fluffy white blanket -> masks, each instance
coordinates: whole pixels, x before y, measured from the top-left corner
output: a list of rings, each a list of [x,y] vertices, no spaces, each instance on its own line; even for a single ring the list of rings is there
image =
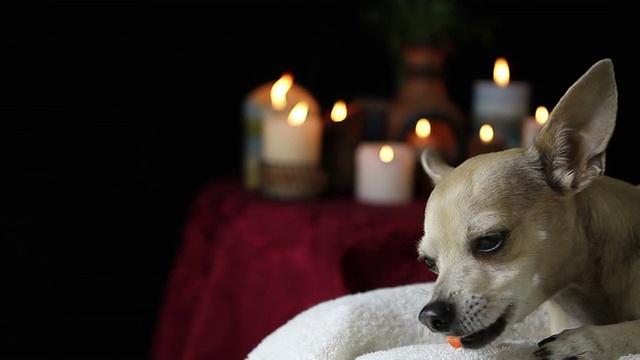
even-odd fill
[[[455,349],[446,342],[445,336],[432,333],[417,321],[419,310],[427,301],[433,283],[423,283],[375,290],[341,297],[321,303],[302,312],[262,340],[247,356],[246,360],[404,360],[459,359],[471,360],[480,359],[533,359],[532,353],[536,348],[536,343],[549,335],[546,328],[547,313],[542,308],[533,313],[522,323],[513,326],[490,346],[479,350]],[[625,360],[640,359],[639,354],[619,358]]]

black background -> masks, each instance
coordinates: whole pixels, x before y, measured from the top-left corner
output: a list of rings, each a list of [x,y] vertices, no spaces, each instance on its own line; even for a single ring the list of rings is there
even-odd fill
[[[312,92],[326,110],[339,98],[349,100],[359,96],[392,97],[393,81],[390,62],[382,41],[366,31],[357,13],[365,1],[341,2],[189,2],[25,2],[5,20],[6,106],[0,129],[0,155],[2,159],[2,238],[4,297],[8,302],[1,341],[26,353],[43,349],[65,355],[90,348],[92,356],[119,355],[129,358],[148,358],[164,286],[179,245],[180,232],[191,202],[206,183],[225,176],[236,176],[241,172],[242,134],[241,103],[245,95],[260,84],[277,79],[284,71],[292,71],[297,82]],[[630,2],[616,1],[592,3],[537,1],[487,2],[463,1],[474,12],[497,19],[495,45],[468,44],[450,56],[446,75],[450,94],[465,112],[469,110],[471,83],[476,79],[490,79],[494,58],[504,55],[510,63],[512,79],[532,82],[532,104],[552,107],[568,87],[598,59],[613,58],[619,89],[619,119],[607,158],[607,174],[640,183],[636,124],[640,97],[636,39],[640,30]]]

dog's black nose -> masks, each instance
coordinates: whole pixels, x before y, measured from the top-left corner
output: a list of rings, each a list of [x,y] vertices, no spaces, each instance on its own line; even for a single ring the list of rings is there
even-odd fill
[[[420,311],[419,317],[419,321],[426,326],[433,332],[446,332],[450,330],[455,314],[454,306],[444,301],[435,301],[428,304]]]

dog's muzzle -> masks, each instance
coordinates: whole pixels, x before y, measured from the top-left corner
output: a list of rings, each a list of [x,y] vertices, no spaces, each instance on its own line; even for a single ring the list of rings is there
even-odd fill
[[[455,316],[455,307],[450,303],[443,301],[435,301],[426,305],[419,313],[419,321],[430,329],[431,331],[441,333],[448,333],[451,329],[451,324],[453,323]]]
[[[456,310],[454,304],[439,300],[427,304],[420,312],[418,317],[420,322],[429,328],[432,332],[441,333],[448,335],[461,335],[461,342],[465,348],[475,349],[483,347],[490,343],[503,333],[507,324],[507,319],[514,309],[510,304],[498,319],[493,323],[478,331],[468,334],[460,334],[459,328],[454,325],[456,320]]]

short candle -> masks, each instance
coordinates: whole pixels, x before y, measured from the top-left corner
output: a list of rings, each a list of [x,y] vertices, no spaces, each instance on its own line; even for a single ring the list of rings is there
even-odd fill
[[[355,179],[355,191],[357,200],[368,203],[379,204],[403,204],[412,201],[414,194],[414,179],[416,163],[415,152],[411,145],[401,142],[363,142],[356,148],[355,159],[356,170]]]
[[[526,148],[532,145],[534,141],[535,137],[546,122],[549,116],[549,113],[546,107],[540,105],[536,110],[535,114],[532,118],[531,116],[527,117],[523,120],[522,129],[522,147]]]

